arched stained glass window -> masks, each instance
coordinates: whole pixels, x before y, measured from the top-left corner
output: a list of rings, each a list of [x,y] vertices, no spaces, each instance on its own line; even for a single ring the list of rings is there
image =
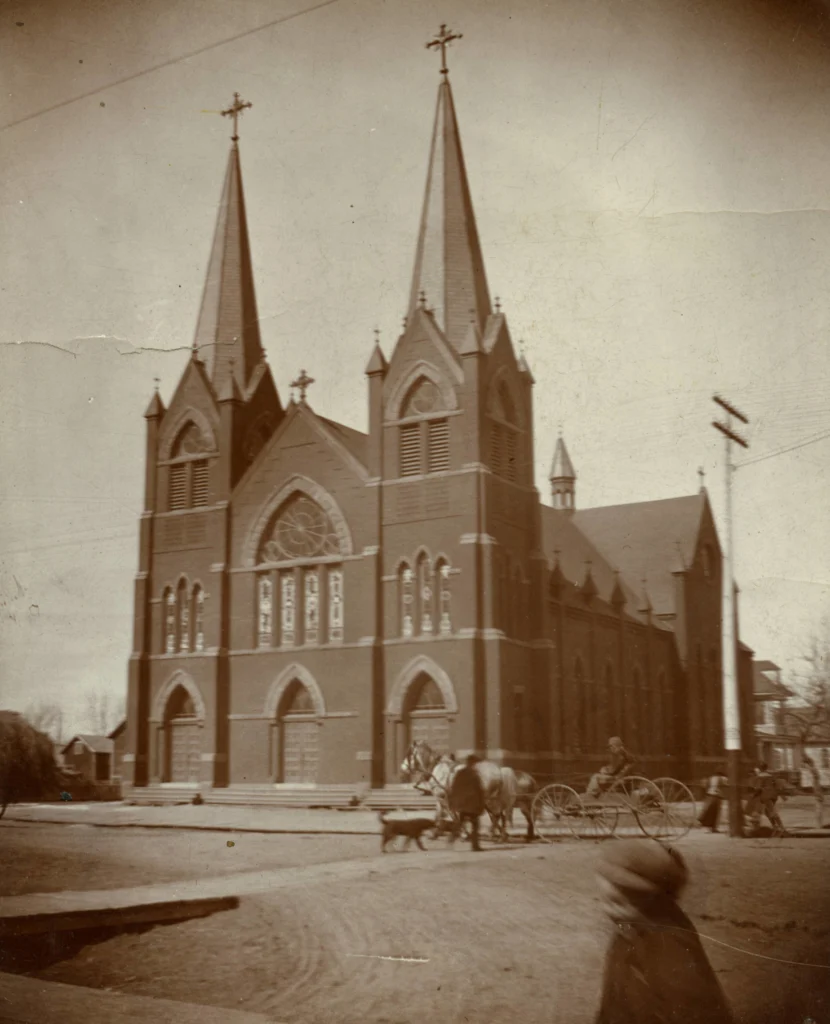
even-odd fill
[[[272,645],[273,631],[273,586],[271,578],[267,574],[258,578],[258,646],[265,647]]]
[[[399,589],[401,636],[410,638],[414,632],[414,598],[413,594],[414,578],[413,570],[405,564],[399,569]]]
[[[429,634],[433,632],[433,592],[431,567],[427,555],[423,554],[418,558],[417,569],[418,601],[419,609],[419,630],[421,634]]]
[[[200,584],[194,587],[192,602],[193,610],[192,614],[193,618],[192,628],[193,636],[193,650],[200,652],[204,650],[204,627],[203,623],[204,607],[204,592]]]
[[[186,652],[190,646],[188,589],[185,580],[180,580],[177,590],[177,650],[180,652]]]
[[[176,596],[172,589],[168,588],[165,593],[164,602],[165,626],[165,642],[164,647],[165,653],[170,654],[175,653],[176,647]]]
[[[323,508],[305,494],[297,493],[285,502],[276,515],[262,542],[259,557],[260,562],[276,562],[340,554],[340,540],[330,518]]]
[[[439,632],[443,635],[448,635],[452,632],[451,609],[451,599],[450,580],[451,572],[449,564],[443,560],[439,560],[436,566],[436,584],[439,589]]]

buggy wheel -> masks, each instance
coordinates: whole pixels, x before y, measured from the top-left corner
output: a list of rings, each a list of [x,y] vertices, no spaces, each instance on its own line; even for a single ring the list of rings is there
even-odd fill
[[[616,781],[610,791],[618,808],[620,816],[625,821],[624,834],[631,835],[639,833],[655,838],[668,834],[667,815],[662,793],[654,783],[644,777],[634,776],[627,776]]]
[[[564,784],[550,784],[538,792],[533,801],[531,812],[535,833],[542,839],[549,843],[575,834],[574,825],[581,820],[584,811],[581,799],[574,790]]]
[[[689,788],[676,779],[665,777],[654,780],[654,784],[661,792],[666,812],[666,834],[673,838],[680,838],[684,836],[693,828],[697,818],[697,808],[695,799]]]
[[[582,796],[583,811],[580,818],[571,820],[571,827],[574,835],[581,839],[603,839],[611,837],[614,833],[617,827],[619,816],[619,808],[615,803],[598,801],[591,802]]]

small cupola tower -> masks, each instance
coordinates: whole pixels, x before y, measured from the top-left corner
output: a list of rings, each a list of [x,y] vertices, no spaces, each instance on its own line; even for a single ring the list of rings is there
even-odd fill
[[[554,509],[571,513],[575,510],[575,486],[576,474],[561,433],[560,433],[557,440],[549,478],[551,489],[552,505]]]

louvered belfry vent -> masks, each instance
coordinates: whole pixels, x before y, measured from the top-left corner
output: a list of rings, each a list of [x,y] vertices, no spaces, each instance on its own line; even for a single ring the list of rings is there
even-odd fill
[[[431,473],[450,469],[449,439],[449,424],[447,419],[431,421],[428,425],[428,470]]]

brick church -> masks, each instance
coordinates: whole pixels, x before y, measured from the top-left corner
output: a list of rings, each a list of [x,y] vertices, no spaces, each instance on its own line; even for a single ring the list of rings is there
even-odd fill
[[[574,469],[562,436],[552,452],[549,501],[542,500],[534,482],[533,376],[512,342],[507,318],[490,297],[448,74],[442,69],[412,278],[403,330],[388,358],[376,343],[365,367],[368,430],[363,433],[326,417],[308,401],[306,371],[293,384],[297,397],[283,404],[261,345],[237,136],[234,132],[191,358],[167,408],[156,392],[146,411],[146,470],[128,697],[128,743],[124,774],[136,797],[200,789],[211,799],[266,797],[302,787],[381,787],[399,783],[398,767],[410,741],[423,737],[436,749],[482,754],[550,779],[594,770],[603,762],[608,736],[621,735],[643,774],[697,778],[722,755],[721,671],[721,552],[706,491],[664,500],[580,509]],[[751,688],[751,652],[740,646],[741,694]],[[743,735],[752,735],[743,700]]]

